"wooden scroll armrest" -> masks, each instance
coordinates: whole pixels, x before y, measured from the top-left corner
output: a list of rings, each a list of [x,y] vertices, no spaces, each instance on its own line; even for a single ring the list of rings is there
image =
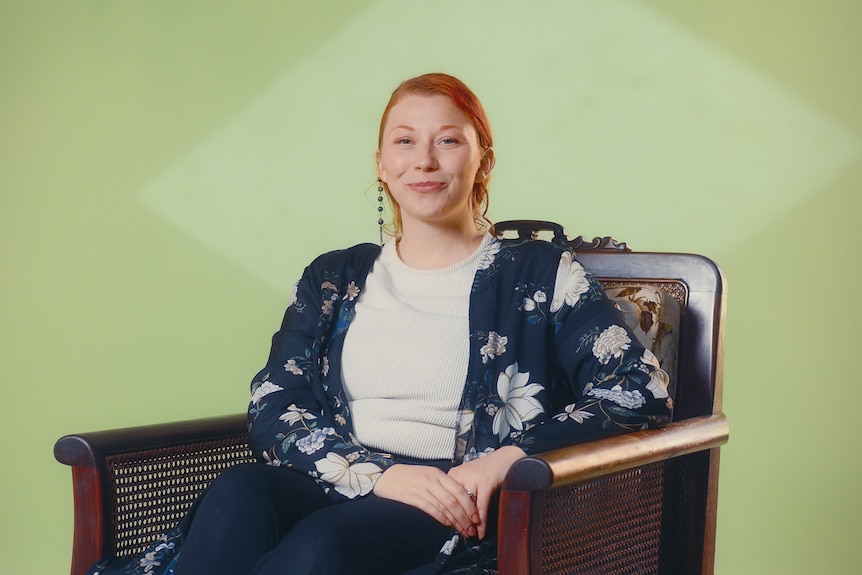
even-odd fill
[[[672,423],[661,429],[634,432],[569,447],[522,459],[512,466],[503,485],[500,502],[499,541],[500,575],[530,573],[529,566],[535,496],[547,490],[567,486],[594,478],[717,447],[727,442],[729,434],[728,424],[723,412]]]
[[[106,460],[107,456],[189,445],[189,451],[194,451],[197,443],[222,438],[235,437],[247,432],[246,413],[217,417],[63,436],[54,445],[54,455],[58,461],[72,467],[72,476],[74,500],[74,532],[72,570],[73,575],[84,573],[88,567],[111,551],[112,542],[110,528],[111,489],[108,483]]]
[[[247,432],[247,415],[243,413],[202,419],[166,423],[62,436],[54,445],[54,457],[60,462],[75,467],[98,467],[102,464],[106,455],[162,448],[216,438],[233,436]]]

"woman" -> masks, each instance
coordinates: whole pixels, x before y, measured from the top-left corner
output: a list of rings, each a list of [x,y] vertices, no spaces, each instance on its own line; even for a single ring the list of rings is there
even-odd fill
[[[542,241],[499,240],[487,232],[487,184],[495,162],[490,127],[479,100],[460,80],[444,74],[430,74],[404,81],[393,94],[382,116],[376,160],[379,183],[392,205],[394,238],[381,247],[367,243],[320,256],[307,268],[295,288],[265,368],[254,378],[249,413],[251,447],[268,465],[252,464],[229,469],[205,492],[183,524],[140,560],[138,567],[160,563],[148,572],[163,572],[183,545],[174,569],[177,575],[220,574],[333,574],[440,573],[463,567],[477,573],[494,568],[496,494],[510,465],[526,455],[669,421],[670,409],[665,375],[632,335],[595,280],[574,260],[571,252]]]

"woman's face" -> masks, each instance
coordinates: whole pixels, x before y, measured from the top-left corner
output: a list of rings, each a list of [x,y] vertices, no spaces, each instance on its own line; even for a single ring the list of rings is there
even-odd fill
[[[390,109],[377,158],[378,176],[386,183],[391,194],[401,211],[402,226],[405,230],[421,222],[448,227],[470,226],[475,229],[470,199],[474,183],[484,178],[486,169],[490,169],[490,162],[479,144],[476,130],[466,115],[447,96],[424,96],[412,94],[405,96]]]

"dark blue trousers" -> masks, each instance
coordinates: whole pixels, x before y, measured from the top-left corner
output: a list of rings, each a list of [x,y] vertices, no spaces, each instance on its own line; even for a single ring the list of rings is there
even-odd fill
[[[357,501],[332,504],[310,477],[292,470],[257,464],[246,464],[230,468],[215,480],[198,502],[187,538],[183,545],[175,571],[176,575],[373,575],[400,574],[433,561],[451,531],[416,507],[370,495]]]

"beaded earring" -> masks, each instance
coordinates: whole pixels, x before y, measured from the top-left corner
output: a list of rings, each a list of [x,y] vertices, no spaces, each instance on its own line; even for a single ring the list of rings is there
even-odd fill
[[[384,220],[382,216],[384,211],[383,202],[383,192],[382,179],[378,177],[377,179],[378,185],[378,198],[377,196],[378,206],[377,210],[378,212],[378,218],[380,245],[383,246],[383,230]]]

